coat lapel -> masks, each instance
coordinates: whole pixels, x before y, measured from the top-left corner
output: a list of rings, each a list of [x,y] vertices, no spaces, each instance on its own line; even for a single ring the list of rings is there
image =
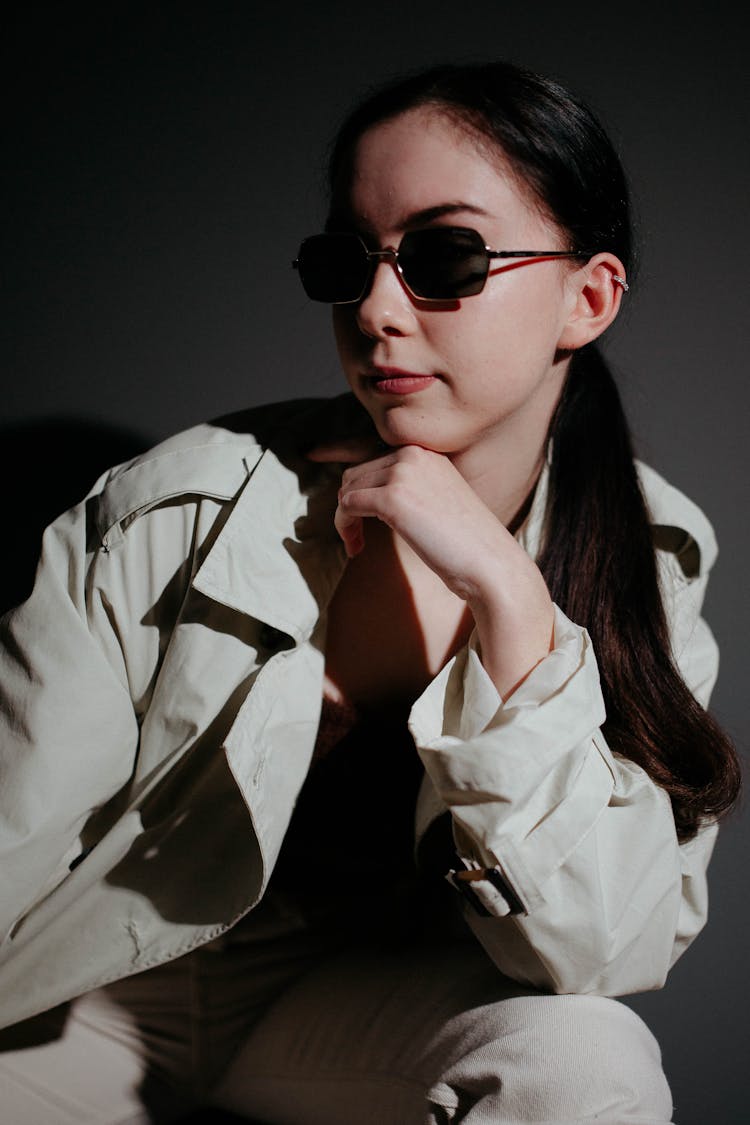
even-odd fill
[[[334,467],[325,468],[300,460],[285,462],[269,447],[250,471],[250,476],[214,546],[194,578],[193,586],[205,595],[244,614],[249,615],[289,635],[297,643],[309,639],[334,590],[345,565],[345,554],[333,524],[340,470]]]

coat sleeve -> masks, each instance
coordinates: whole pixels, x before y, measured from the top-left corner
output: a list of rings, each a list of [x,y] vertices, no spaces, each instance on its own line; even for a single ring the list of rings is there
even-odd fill
[[[174,620],[190,578],[196,550],[211,531],[222,503],[247,476],[241,454],[208,446],[204,456],[168,452],[142,465],[121,466],[103,475],[83,502],[63,514],[45,530],[32,595],[0,620],[0,940],[11,936],[19,920],[60,883],[89,847],[92,820],[117,794],[125,796],[139,763],[140,735]],[[197,479],[184,485],[186,459]]]
[[[28,600],[5,616],[0,625],[0,871],[0,932],[4,938],[18,919],[61,880],[81,848],[80,835],[86,819],[129,779],[138,745],[138,720],[131,698],[125,665],[106,602],[91,596],[91,576],[96,557],[88,548],[88,505],[84,502],[58,518],[45,532],[34,588]]]
[[[501,971],[515,980],[554,992],[622,995],[661,987],[672,964],[704,925],[707,911],[706,870],[715,840],[716,826],[708,823],[690,843],[679,846],[669,798],[640,767],[611,751],[601,730],[605,715],[596,659],[587,633],[556,608],[554,649],[504,704],[470,643],[431,684],[412,710],[411,730],[439,800],[452,813],[456,850],[464,868],[449,877],[465,896],[467,921]],[[713,553],[709,549],[696,573],[686,575],[675,552],[659,552],[663,589],[677,664],[695,696],[706,706],[718,667],[717,645],[699,612]]]

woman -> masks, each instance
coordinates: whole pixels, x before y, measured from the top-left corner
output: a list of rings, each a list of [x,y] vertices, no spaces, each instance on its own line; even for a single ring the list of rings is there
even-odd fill
[[[7,938],[0,972],[8,1048],[0,1060],[20,1123],[36,1100],[62,1120],[122,1121],[173,1121],[196,1104],[212,1103],[267,1122],[669,1122],[672,1104],[654,1040],[633,1012],[609,997],[657,987],[706,919],[705,873],[719,820],[740,786],[734,750],[704,710],[716,672],[716,647],[699,611],[715,548],[711,527],[695,505],[634,459],[616,391],[595,343],[616,317],[629,285],[631,258],[626,182],[610,143],[589,111],[553,82],[505,64],[437,68],[378,90],[345,121],[331,156],[331,206],[326,232],[303,241],[295,265],[311,298],[332,303],[337,346],[351,393],[335,400],[276,404],[190,430],[101,478],[85,501],[48,530],[34,594],[7,621],[3,657]]]

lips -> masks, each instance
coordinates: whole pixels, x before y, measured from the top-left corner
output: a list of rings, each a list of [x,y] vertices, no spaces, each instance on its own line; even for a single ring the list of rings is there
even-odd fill
[[[366,374],[366,380],[376,393],[390,395],[406,395],[415,393],[425,389],[436,381],[436,376],[427,373],[413,372],[391,367],[383,367],[374,369]]]

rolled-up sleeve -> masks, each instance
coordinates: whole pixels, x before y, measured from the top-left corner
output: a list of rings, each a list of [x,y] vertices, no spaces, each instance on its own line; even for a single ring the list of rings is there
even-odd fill
[[[672,963],[704,924],[706,908],[705,873],[716,830],[709,826],[690,844],[679,846],[669,798],[639,766],[611,752],[601,729],[605,716],[597,663],[588,634],[556,608],[554,648],[505,702],[500,698],[473,644],[461,652],[430,685],[412,710],[411,729],[427,773],[441,802],[452,814],[457,854],[464,867],[450,876],[468,900],[466,919],[499,968],[513,979],[552,991],[617,995],[661,987]],[[691,644],[703,645],[699,660],[702,681],[709,673],[704,629],[695,625],[681,624],[686,636],[681,664],[689,665]]]

